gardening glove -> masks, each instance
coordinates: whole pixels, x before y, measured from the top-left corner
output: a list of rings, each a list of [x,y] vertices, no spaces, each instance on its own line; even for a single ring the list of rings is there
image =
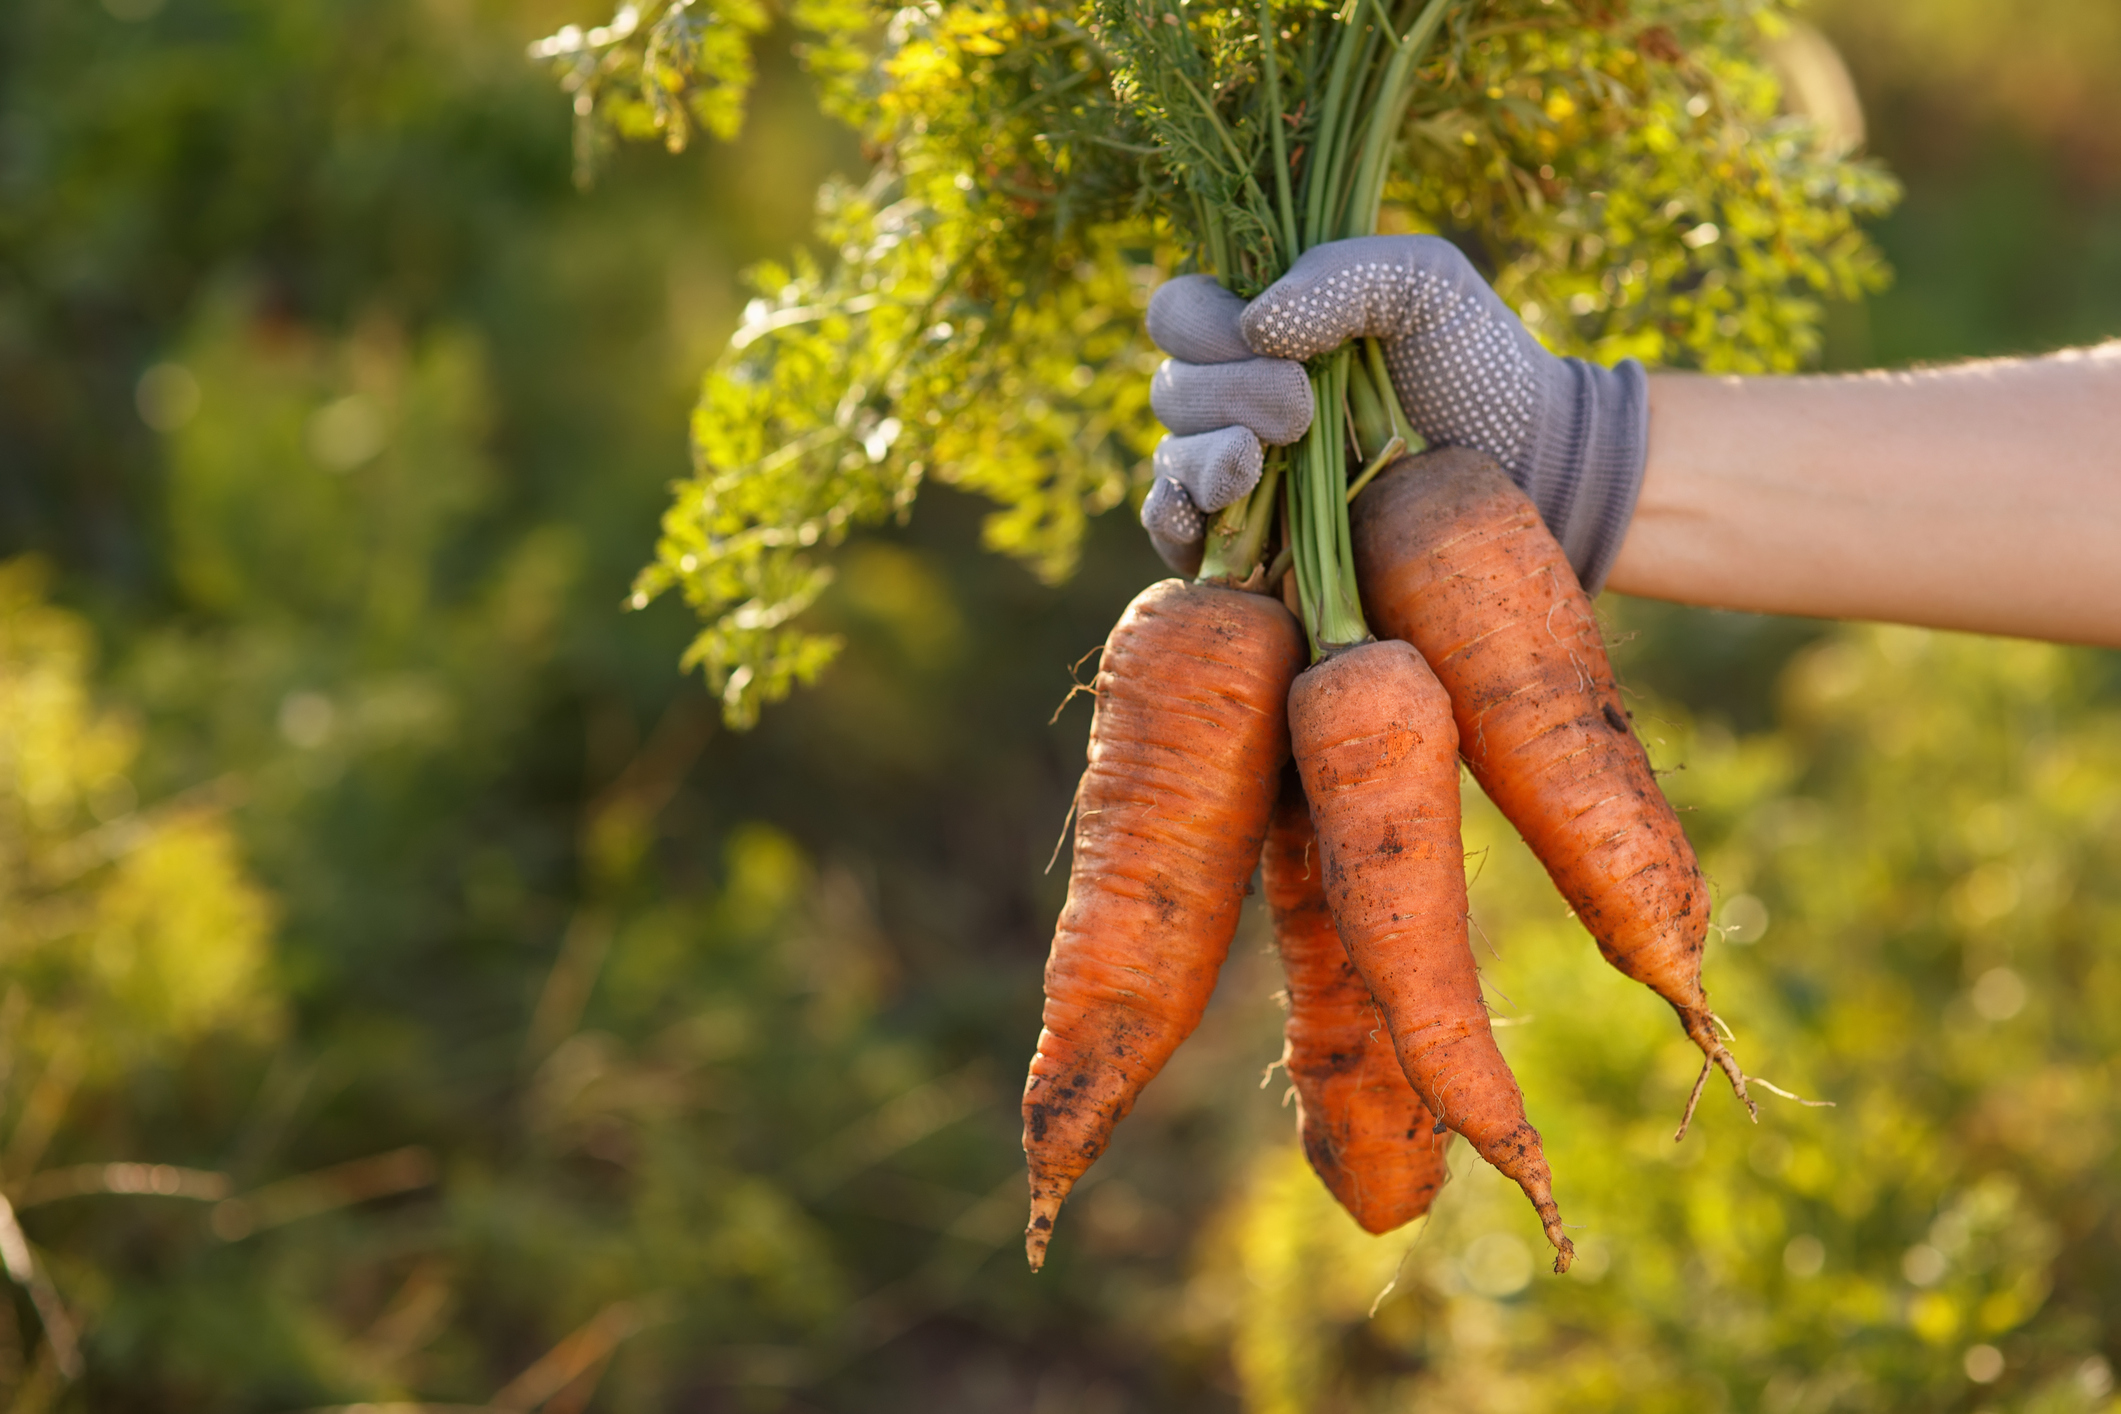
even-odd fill
[[[1171,433],[1154,450],[1155,481],[1142,509],[1142,522],[1159,554],[1172,569],[1191,576],[1200,566],[1208,518],[1247,495],[1260,479],[1264,446],[1294,443],[1309,425],[1314,412],[1310,385],[1300,362],[1254,356],[1239,328],[1244,302],[1207,275],[1174,278],[1158,289],[1149,306],[1146,325],[1154,342],[1172,357],[1159,367],[1151,386],[1152,409]]]
[[[1633,514],[1647,453],[1647,382],[1640,364],[1630,358],[1611,369],[1547,353],[1453,244],[1434,236],[1377,236],[1326,243],[1303,254],[1289,273],[1247,306],[1239,323],[1250,350],[1290,360],[1311,359],[1359,336],[1380,339],[1396,392],[1413,426],[1432,446],[1470,446],[1494,456],[1532,500],[1589,593],[1601,588]],[[1189,403],[1206,401],[1205,390],[1188,390]]]

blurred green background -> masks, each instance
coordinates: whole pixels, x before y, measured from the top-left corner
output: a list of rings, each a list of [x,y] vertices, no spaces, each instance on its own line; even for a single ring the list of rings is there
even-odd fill
[[[1671,1017],[1604,966],[1495,816],[1468,801],[1487,974],[1583,1256],[1567,1279],[1537,1273],[1522,1200],[1467,1158],[1426,1226],[1364,1238],[1303,1167],[1278,1087],[1258,1082],[1281,1043],[1261,919],[1249,920],[1214,1010],[1071,1204],[1046,1272],[1023,1271],[1016,1102],[1062,870],[1044,873],[1079,768],[1087,704],[1047,724],[1075,662],[1158,565],[1123,512],[1096,526],[1080,574],[1057,591],[974,549],[979,506],[932,489],[910,527],[854,545],[823,615],[851,644],[825,682],[734,738],[674,663],[691,630],[679,606],[619,612],[684,449],[692,386],[737,318],[741,267],[803,239],[818,178],[862,162],[786,62],[771,62],[740,142],[620,154],[591,194],[572,189],[566,104],[522,47],[585,12],[560,0],[19,0],[0,16],[0,1044],[1,1385],[12,1409],[275,1411],[346,1405],[513,1410],[2079,1410],[2111,1407],[2120,1352],[2121,662],[2113,653],[1605,602],[1640,718],[1720,895],[1708,980],[1755,1069],[1836,1109],[1771,1104],[1756,1129],[1714,1096],[1683,1145],[1668,1138],[1694,1069]],[[1829,361],[1842,368],[2038,349],[2121,334],[2121,10],[2070,0],[1823,0],[1810,15],[1848,59],[1877,152],[1909,188],[1876,235],[1900,274],[1890,293],[1834,315]]]

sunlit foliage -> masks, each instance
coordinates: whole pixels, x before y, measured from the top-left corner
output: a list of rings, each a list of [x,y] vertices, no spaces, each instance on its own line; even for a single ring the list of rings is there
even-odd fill
[[[1878,167],[1825,147],[1808,121],[1781,113],[1780,83],[1752,49],[1782,24],[1770,6],[1637,8],[1635,25],[1579,26],[1548,20],[1555,7],[1532,4],[1466,30],[1455,58],[1463,69],[1447,103],[1417,99],[1407,175],[1395,190],[1411,225],[1452,234],[1486,257],[1500,291],[1551,348],[1610,362],[1633,356],[1647,363],[1729,372],[1791,371],[1817,355],[1824,299],[1849,300],[1883,286],[1885,272],[1856,221],[1885,211],[1898,196],[1897,184]]]
[[[636,604],[677,585],[708,624],[685,661],[704,670],[736,726],[823,669],[837,646],[800,620],[830,573],[815,554],[858,526],[904,516],[926,479],[961,485],[999,503],[985,540],[1055,578],[1071,567],[1084,518],[1119,503],[1157,433],[1140,386],[1153,357],[1137,328],[1147,288],[1178,263],[1204,266],[1250,294],[1288,260],[1273,209],[1268,126],[1284,120],[1300,153],[1319,97],[1302,86],[1333,12],[1306,3],[1275,10],[1286,119],[1266,116],[1257,11],[1249,6],[1114,3],[1078,9],[1011,3],[910,6],[883,23],[855,9],[792,16],[829,33],[832,102],[880,159],[864,188],[827,190],[819,234],[829,261],[760,270],[761,296],[706,386],[694,422],[695,477],[681,486]],[[1386,225],[1453,232],[1480,250],[1533,328],[1560,350],[1720,369],[1789,369],[1817,351],[1822,296],[1848,298],[1880,283],[1880,267],[1854,222],[1889,205],[1895,188],[1879,171],[1824,148],[1806,122],[1781,115],[1778,82],[1752,51],[1780,20],[1760,3],[1643,5],[1627,16],[1600,8],[1493,0],[1452,10],[1422,78]],[[635,40],[628,6],[598,62],[653,65],[656,42]],[[641,126],[615,110],[605,127],[624,135]]]
[[[86,624],[44,601],[44,571],[35,561],[0,564],[0,976],[8,1017],[0,1049],[0,1084],[35,1087],[51,1067],[67,1075],[165,1056],[172,1047],[215,1029],[257,1032],[277,1020],[266,969],[274,906],[249,876],[214,791],[142,812],[131,772],[140,747],[138,724],[122,711],[98,709],[90,697],[91,643]],[[88,1036],[108,1037],[118,1045],[83,1048]],[[12,1161],[36,1160],[18,1149]]]
[[[677,584],[710,625],[690,649],[737,726],[818,672],[837,650],[833,640],[797,623],[829,576],[809,551],[837,543],[853,528],[903,516],[928,478],[980,492],[1001,506],[984,527],[988,545],[1027,559],[1049,580],[1072,569],[1085,517],[1118,504],[1155,435],[1146,400],[1152,358],[1138,316],[1154,280],[1152,227],[1133,216],[1127,132],[1094,49],[1066,15],[1033,8],[943,7],[900,11],[861,80],[843,86],[838,107],[885,156],[865,185],[827,188],[819,234],[831,262],[761,267],[754,299],[720,367],[708,377],[692,428],[698,470],[665,518],[656,561],[636,582],[636,605]]]
[[[530,46],[530,57],[553,61],[575,110],[577,181],[586,186],[613,134],[632,140],[657,139],[674,153],[685,150],[696,124],[718,138],[735,137],[754,76],[750,38],[768,22],[765,7],[750,0],[651,0],[646,6],[624,3],[607,24],[586,29],[572,24]]]

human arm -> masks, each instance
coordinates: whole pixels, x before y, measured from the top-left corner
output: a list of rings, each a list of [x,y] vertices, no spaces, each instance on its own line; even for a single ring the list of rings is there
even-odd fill
[[[1718,378],[1661,373],[1650,378],[1648,460],[1633,516],[1607,586],[1634,595],[1758,612],[1868,619],[2097,645],[2121,646],[2121,342],[2042,358],[1991,361],[1907,372],[1811,377]]]
[[[1545,353],[1455,248],[1431,236],[1354,239],[1316,247],[1242,314],[1243,334],[1255,354],[1305,359],[1360,334],[1386,339],[1394,383],[1415,426],[1435,445],[1473,446],[1494,455],[1534,500],[1588,588],[1750,611],[1881,620],[2121,647],[2121,343],[2035,359],[1990,361],[1929,370],[1816,377],[1723,378],[1604,369]],[[1214,421],[1199,410],[1250,406],[1251,393],[1232,382],[1199,399],[1190,432]],[[1175,361],[1160,378],[1202,383],[1202,372]]]

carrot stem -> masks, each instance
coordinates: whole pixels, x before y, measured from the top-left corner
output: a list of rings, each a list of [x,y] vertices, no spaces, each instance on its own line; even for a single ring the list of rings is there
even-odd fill
[[[1296,449],[1304,473],[1294,496],[1300,512],[1292,527],[1292,542],[1300,545],[1296,559],[1300,599],[1317,656],[1337,647],[1363,642],[1371,636],[1364,619],[1356,586],[1345,496],[1347,483],[1345,398],[1353,351],[1345,346],[1317,361],[1311,373],[1316,411],[1312,425]]]
[[[1235,585],[1245,583],[1259,567],[1278,505],[1278,490],[1286,459],[1280,448],[1272,450],[1267,457],[1259,482],[1252,492],[1220,513],[1210,530],[1198,580]]]
[[[1417,454],[1427,449],[1427,442],[1412,426],[1397,397],[1395,388],[1386,365],[1381,340],[1367,338],[1362,341],[1363,359],[1369,382],[1385,409],[1391,423],[1393,434],[1403,442],[1406,454]]]
[[[1345,500],[1351,505],[1371,480],[1389,464],[1407,452],[1406,443],[1395,434],[1348,487]]]
[[[1292,171],[1274,0],[1260,0],[1261,79],[1268,129],[1264,155],[1273,165],[1271,199],[1257,170],[1243,174],[1247,197],[1266,207],[1264,223],[1240,236],[1209,202],[1196,205],[1204,254],[1226,278],[1257,271],[1271,278],[1285,272],[1303,250],[1329,239],[1374,232],[1392,155],[1420,67],[1446,17],[1466,0],[1350,0],[1305,22],[1296,75],[1302,91],[1301,174]],[[1212,526],[1200,578],[1220,583],[1247,583],[1258,569],[1277,510],[1285,521],[1284,547],[1297,580],[1300,614],[1315,655],[1370,638],[1357,587],[1347,509],[1352,496],[1398,454],[1426,446],[1402,409],[1375,339],[1318,359],[1309,370],[1316,411],[1311,429],[1285,454],[1270,457],[1254,493],[1221,513]],[[1236,137],[1195,84],[1178,75],[1212,135],[1207,145],[1243,162]],[[1355,460],[1364,464],[1351,485],[1348,438],[1352,429],[1359,439]],[[1402,35],[1394,12],[1414,18]]]
[[[1374,233],[1378,219],[1390,157],[1413,91],[1413,76],[1447,12],[1459,0],[1429,0],[1404,41],[1394,37],[1395,52],[1379,85],[1379,101],[1369,109],[1370,123],[1364,138],[1362,158],[1352,185],[1346,235]]]
[[[1301,253],[1286,149],[1277,50],[1277,32],[1271,9],[1271,0],[1261,0],[1260,13],[1263,76],[1267,98],[1267,118],[1275,176],[1278,210],[1288,259],[1291,263]]]
[[[1351,35],[1336,35],[1331,72],[1323,101],[1317,115],[1317,134],[1305,173],[1305,218],[1303,235],[1309,245],[1320,242],[1328,217],[1329,188],[1334,171],[1334,155],[1344,136],[1340,120],[1349,73],[1354,61],[1356,47]],[[1347,24],[1353,17],[1337,15],[1325,23]]]

